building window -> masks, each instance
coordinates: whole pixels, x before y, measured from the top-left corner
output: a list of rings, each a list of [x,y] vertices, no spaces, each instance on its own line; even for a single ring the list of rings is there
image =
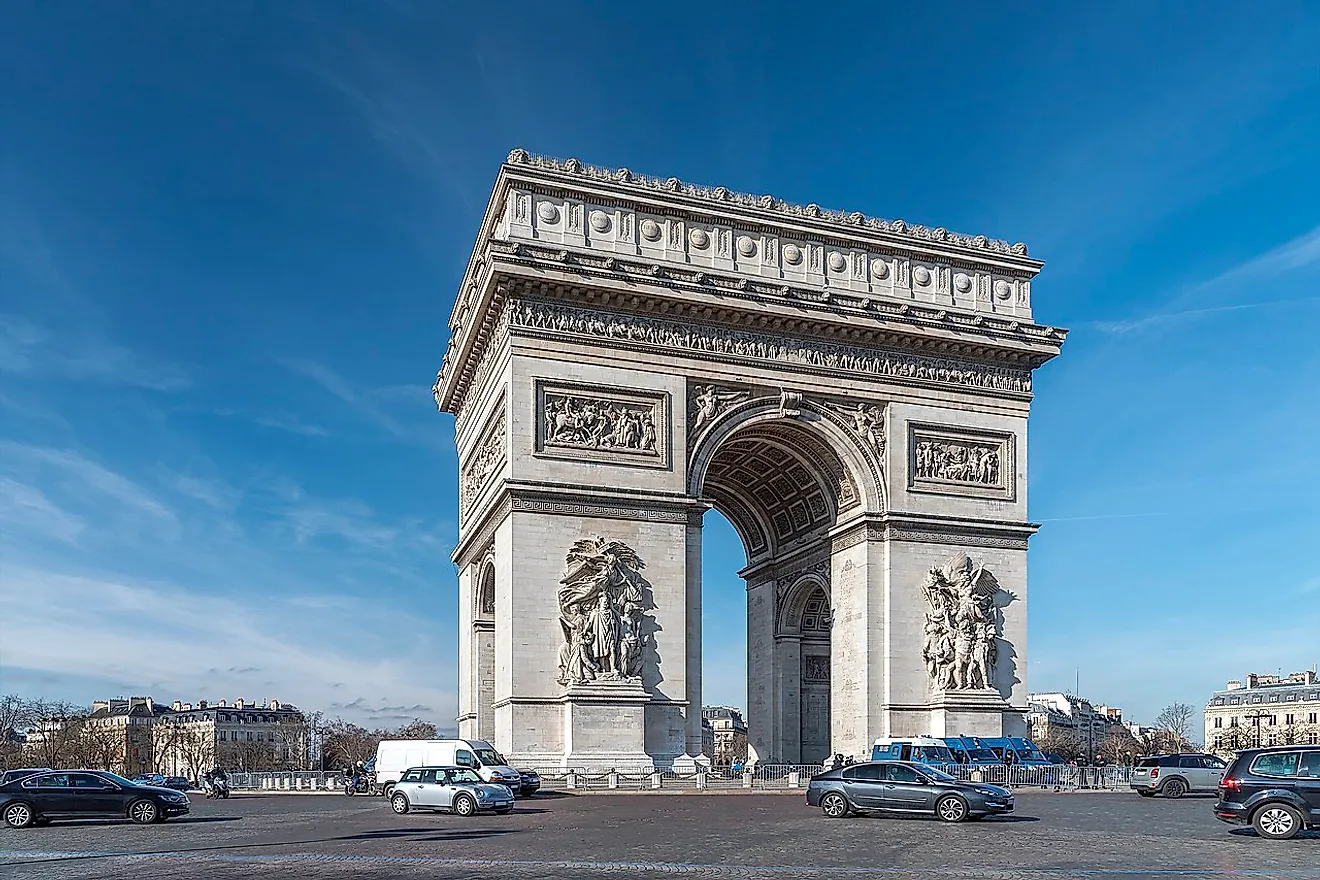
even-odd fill
[[[1309,724],[1317,724],[1317,713],[1313,712],[1309,713],[1308,720]]]
[[[1295,716],[1291,713],[1285,715],[1285,725],[1293,725],[1295,722]]]
[[[1230,727],[1235,728],[1239,726],[1239,720],[1237,716],[1230,717]]]

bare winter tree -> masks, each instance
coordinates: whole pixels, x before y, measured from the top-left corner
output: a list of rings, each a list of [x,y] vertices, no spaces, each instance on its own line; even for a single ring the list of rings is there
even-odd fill
[[[33,719],[27,742],[27,753],[42,766],[58,769],[79,763],[85,721],[89,713],[86,708],[63,701],[35,699],[30,702],[29,710]]]
[[[1174,703],[1166,707],[1155,720],[1155,727],[1160,731],[1167,734],[1167,750],[1173,752],[1185,750],[1193,745],[1191,737],[1191,723],[1195,713],[1190,705],[1182,703]]]
[[[1142,753],[1141,745],[1127,728],[1115,725],[1110,727],[1108,732],[1098,747],[1098,753],[1103,761],[1119,764],[1130,764],[1133,759]]]
[[[214,734],[212,729],[203,724],[180,724],[174,739],[176,752],[181,766],[185,768],[187,777],[195,780],[215,766],[216,760]]]
[[[1085,751],[1085,740],[1074,731],[1065,728],[1051,726],[1045,731],[1044,735],[1036,738],[1034,742],[1041,751],[1058,755],[1066,760],[1073,761],[1079,759]]]
[[[22,736],[37,720],[33,711],[33,701],[14,694],[0,695],[0,766],[6,769],[17,766],[22,763]]]
[[[383,731],[368,731],[364,728],[341,719],[335,719],[327,724],[324,742],[325,761],[328,767],[336,769],[350,766],[359,761],[364,762],[374,756],[381,740],[387,737]]]
[[[418,719],[403,725],[391,734],[391,738],[404,739],[436,739],[438,734],[436,724]]]

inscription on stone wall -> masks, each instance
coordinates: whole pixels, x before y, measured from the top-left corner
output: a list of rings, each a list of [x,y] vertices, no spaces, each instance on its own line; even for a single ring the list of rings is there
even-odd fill
[[[536,396],[538,413],[537,452],[562,457],[582,458],[650,466],[668,466],[668,394],[648,393],[598,386],[538,383]]]
[[[1015,490],[1014,439],[1012,435],[977,432],[965,432],[959,429],[912,425],[909,440],[909,486],[916,490],[1011,500]]]

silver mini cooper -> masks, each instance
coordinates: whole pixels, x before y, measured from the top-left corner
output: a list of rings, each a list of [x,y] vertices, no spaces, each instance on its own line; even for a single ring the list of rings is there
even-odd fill
[[[393,789],[390,802],[395,813],[404,814],[417,809],[449,812],[466,817],[482,812],[508,813],[513,809],[514,798],[510,789],[504,785],[485,783],[473,769],[457,767],[415,767],[407,770]]]

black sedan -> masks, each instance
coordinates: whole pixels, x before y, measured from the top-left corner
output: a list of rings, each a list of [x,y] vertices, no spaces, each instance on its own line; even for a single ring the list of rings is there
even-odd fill
[[[841,818],[853,813],[883,813],[933,816],[949,823],[1013,812],[1014,806],[1013,795],[1006,789],[989,784],[965,782],[934,768],[909,762],[880,761],[855,765],[825,772],[812,778],[807,787],[807,805],[821,808],[828,818]]]
[[[187,794],[168,788],[143,785],[105,771],[55,771],[36,774],[0,786],[0,814],[9,827],[18,828],[46,824],[57,818],[127,818],[139,824],[153,823],[190,812]]]
[[[533,794],[541,788],[542,782],[541,778],[535,770],[522,769],[517,771],[520,775],[521,779],[521,786],[519,792],[520,796],[528,796]]]

